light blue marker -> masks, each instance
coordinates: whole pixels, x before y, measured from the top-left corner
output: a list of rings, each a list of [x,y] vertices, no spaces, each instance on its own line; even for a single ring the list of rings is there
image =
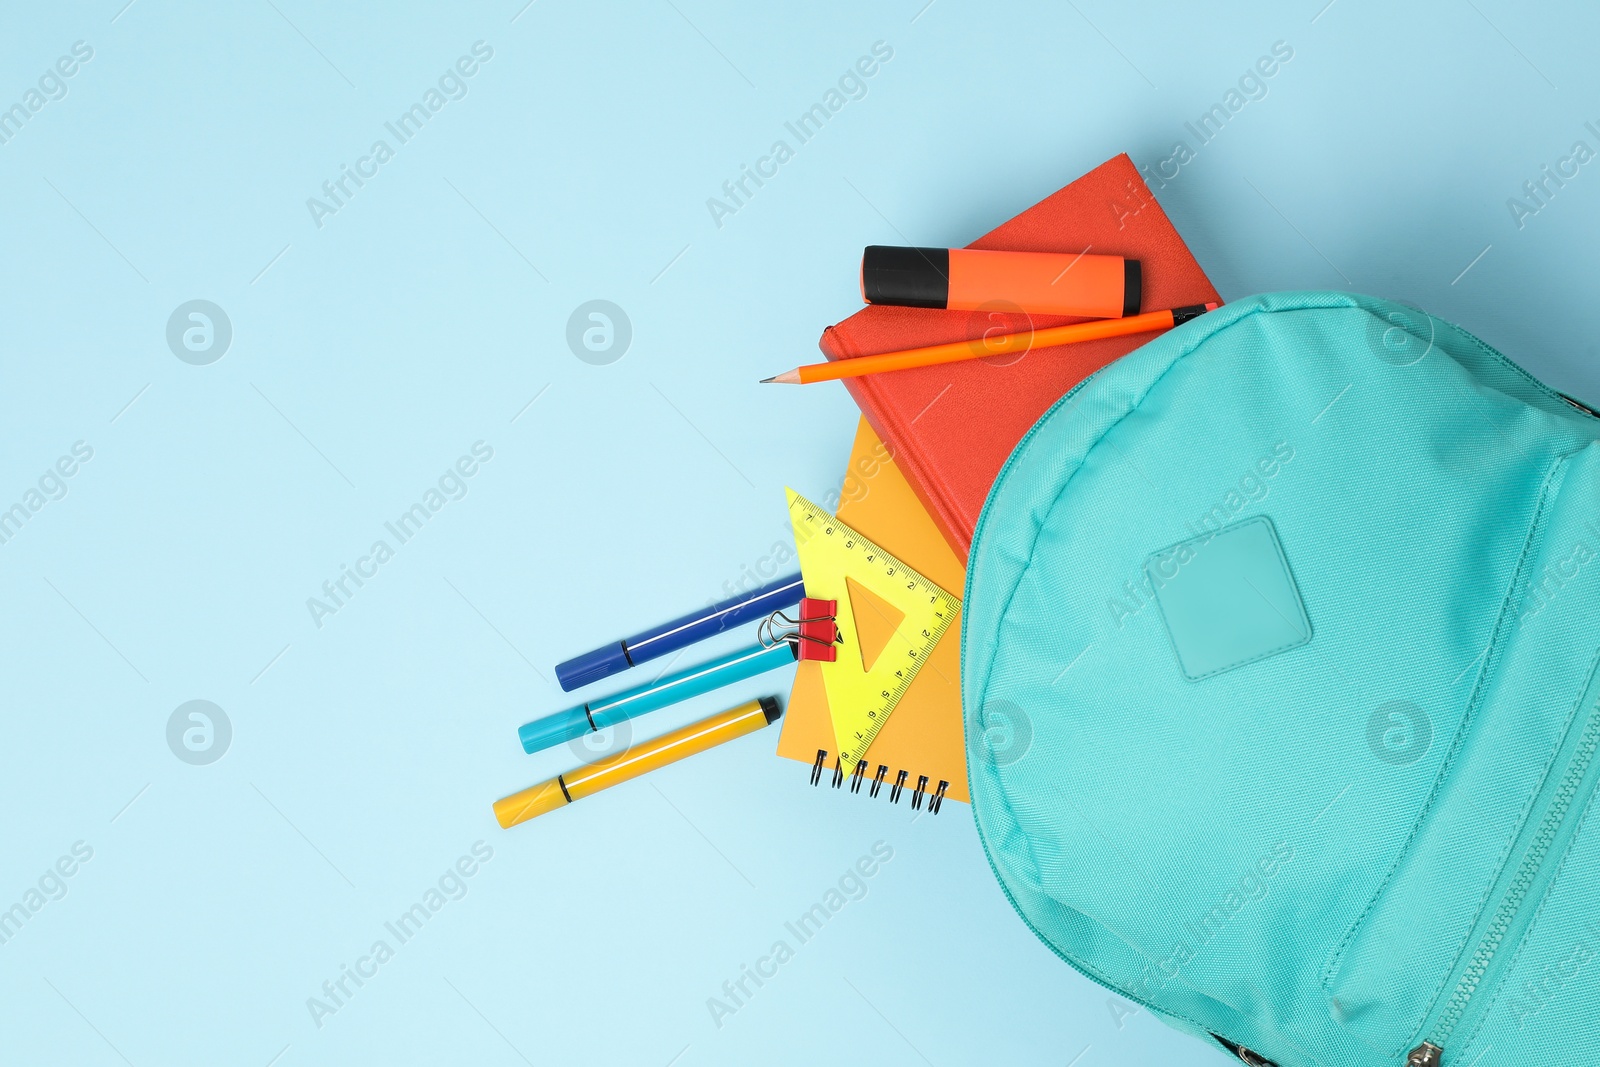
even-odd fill
[[[759,644],[678,672],[609,697],[592,700],[576,707],[548,715],[524,724],[519,729],[519,737],[525,752],[532,753],[745,679],[796,661],[796,650],[791,642],[781,642],[770,647]]]

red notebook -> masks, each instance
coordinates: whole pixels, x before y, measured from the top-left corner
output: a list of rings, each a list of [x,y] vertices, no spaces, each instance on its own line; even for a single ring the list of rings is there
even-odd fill
[[[987,493],[1013,448],[1051,405],[1085,376],[1153,338],[1147,334],[1061,346],[1028,353],[848,379],[847,388],[953,549],[964,561]],[[1114,254],[1142,261],[1144,312],[1221,299],[1125,154],[1121,154],[970,244],[973,249]],[[873,305],[824,331],[819,346],[830,360],[1028,329],[1030,319],[1012,310],[964,312]],[[1057,316],[1033,316],[1033,329],[1083,320]]]

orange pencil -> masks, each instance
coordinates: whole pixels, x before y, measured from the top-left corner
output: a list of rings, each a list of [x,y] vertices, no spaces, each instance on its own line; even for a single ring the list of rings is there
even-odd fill
[[[1087,322],[999,336],[994,338],[947,343],[798,367],[762,381],[766,383],[804,384],[1009,354],[1071,343],[1169,329],[1220,306],[1213,302],[1125,317]]]

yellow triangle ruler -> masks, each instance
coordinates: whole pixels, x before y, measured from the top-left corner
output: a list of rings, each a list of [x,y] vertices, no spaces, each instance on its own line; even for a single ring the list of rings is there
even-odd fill
[[[821,508],[790,490],[786,491],[806,593],[809,598],[837,601],[837,621],[842,641],[835,661],[820,664],[841,765],[847,774],[854,770],[930,653],[960,611],[960,600]]]

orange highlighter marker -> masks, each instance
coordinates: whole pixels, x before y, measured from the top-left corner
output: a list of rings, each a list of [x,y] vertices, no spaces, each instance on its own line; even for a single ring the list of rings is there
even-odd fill
[[[782,714],[776,699],[765,696],[633,746],[616,759],[588,765],[498,800],[492,807],[500,827],[508,828],[640,775],[767,726]]]
[[[1114,255],[1073,254],[882,246],[867,246],[860,266],[863,300],[873,304],[958,310],[972,310],[1009,306],[1027,313],[1109,318],[1138,314],[1141,302],[1142,277],[1139,261]]]

